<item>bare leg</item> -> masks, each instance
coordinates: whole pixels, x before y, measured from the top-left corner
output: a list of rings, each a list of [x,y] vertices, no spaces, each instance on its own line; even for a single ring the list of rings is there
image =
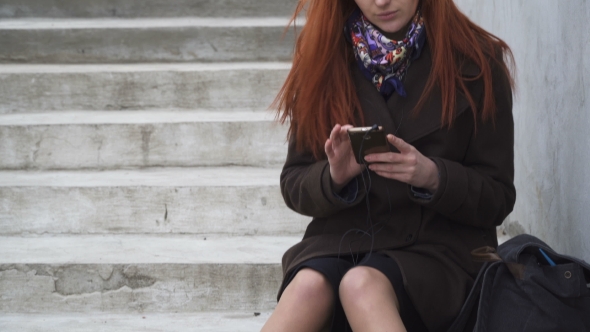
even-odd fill
[[[314,270],[308,269],[301,269],[296,275],[284,291],[275,310],[262,329],[262,332],[299,332],[303,331],[316,332],[323,331],[331,321],[334,303],[334,292],[331,285],[322,274]]]
[[[354,332],[406,332],[399,313],[399,304],[394,290],[388,278],[382,272],[370,267],[360,266],[351,269],[346,273],[341,282],[339,290],[340,299],[349,322]]]

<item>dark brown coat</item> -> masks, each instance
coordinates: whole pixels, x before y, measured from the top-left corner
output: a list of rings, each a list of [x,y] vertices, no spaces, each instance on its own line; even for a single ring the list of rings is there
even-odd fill
[[[402,271],[407,292],[430,331],[445,331],[459,311],[481,265],[472,261],[470,253],[473,249],[484,246],[497,247],[496,228],[512,210],[516,197],[513,182],[513,137],[512,94],[509,82],[502,70],[492,65],[494,91],[497,108],[495,123],[478,120],[476,134],[473,114],[465,98],[459,97],[456,119],[451,129],[440,127],[441,105],[440,91],[435,90],[416,117],[411,112],[423,91],[432,65],[430,53],[427,46],[422,55],[409,68],[404,84],[408,95],[405,99],[396,94],[386,101],[362,74],[355,63],[351,69],[367,125],[377,124],[383,126],[386,133],[395,133],[437,164],[440,174],[440,186],[430,201],[415,198],[407,184],[383,178],[372,173],[372,187],[369,193],[365,192],[362,179],[357,177],[360,193],[352,204],[346,204],[332,193],[327,160],[316,160],[308,153],[295,151],[294,140],[290,141],[288,155],[281,177],[281,188],[286,204],[296,212],[313,217],[302,241],[288,250],[283,257],[283,271],[285,275],[299,263],[314,257],[350,253],[350,245],[354,252],[367,252],[371,246],[370,239],[354,233],[343,236],[350,229],[367,229],[367,209],[365,201],[369,197],[373,225],[379,223],[378,232],[374,238],[373,250],[384,251],[398,263]],[[481,81],[472,81],[468,87],[476,101],[481,101],[483,86]],[[476,76],[480,70],[473,65],[465,65],[462,72],[464,76]]]

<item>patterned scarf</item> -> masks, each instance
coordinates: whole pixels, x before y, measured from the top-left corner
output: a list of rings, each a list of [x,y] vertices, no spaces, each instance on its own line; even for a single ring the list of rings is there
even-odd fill
[[[419,9],[413,19],[405,38],[399,42],[386,37],[374,26],[368,20],[358,9],[349,19],[347,23],[347,28],[354,50],[357,61],[362,72],[375,86],[382,95],[387,98],[396,92],[405,98],[406,92],[403,86],[402,81],[412,61],[420,56],[426,37],[423,18]]]

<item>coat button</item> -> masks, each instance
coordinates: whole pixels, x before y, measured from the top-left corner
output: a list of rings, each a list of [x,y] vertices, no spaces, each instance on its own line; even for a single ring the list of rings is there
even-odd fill
[[[570,271],[566,271],[564,275],[566,279],[570,279],[572,277],[572,273]]]
[[[406,241],[407,242],[408,242],[412,241],[414,237],[413,234],[409,234],[408,236],[407,234]]]

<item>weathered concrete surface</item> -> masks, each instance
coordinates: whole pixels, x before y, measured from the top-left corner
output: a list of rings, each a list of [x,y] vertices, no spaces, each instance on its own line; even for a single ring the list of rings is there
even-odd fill
[[[114,264],[124,265],[135,264],[151,265],[164,264],[185,264],[189,265],[216,264],[230,265],[235,264],[278,264],[284,251],[299,241],[302,236],[236,236],[160,235],[140,234],[142,235],[107,235],[35,236],[0,236],[0,264],[9,265],[15,264],[67,265],[91,265]]]
[[[282,85],[290,67],[290,63],[223,63],[221,64],[149,64],[101,65],[0,65],[0,113],[31,112],[59,110],[128,110],[173,109],[230,109],[235,108],[250,110],[267,109]]]
[[[277,60],[286,54],[289,38],[272,45],[266,43],[279,35],[292,8],[285,0],[194,0],[95,0],[57,1],[5,0],[0,5],[0,17],[52,17],[58,20],[1,20],[0,43],[11,61],[52,62],[56,64],[0,64],[0,119],[0,160],[45,171],[0,171],[0,330],[79,330],[108,327],[109,331],[180,330],[183,323],[197,331],[257,331],[276,304],[276,294],[282,277],[280,265],[281,255],[299,240],[309,219],[286,209],[279,192],[279,168],[236,167],[232,166],[194,168],[193,165],[276,165],[284,155],[284,128],[270,126],[269,113],[264,113],[281,86],[291,66],[289,62],[245,62]],[[51,168],[106,168],[147,167],[99,171],[47,171]],[[127,314],[158,320],[138,325]],[[254,322],[243,315],[266,312]],[[209,19],[214,16],[243,17],[238,19]],[[153,168],[159,165],[191,166],[176,168]],[[138,17],[146,19],[111,19],[123,17]],[[85,63],[80,65],[63,64],[68,61]],[[137,61],[151,63],[118,64]]]
[[[172,313],[164,314],[156,314],[152,313],[124,315],[91,313],[87,314],[59,314],[51,315],[3,314],[0,318],[0,330],[8,332],[18,331],[23,332],[61,332],[66,331],[89,332],[135,332],[139,331],[146,332],[168,332],[172,331],[191,332],[259,332],[270,315],[270,312],[213,312],[177,314]]]
[[[166,312],[189,312],[222,310],[231,311],[243,310],[260,311],[272,310],[276,304],[276,293],[282,279],[280,264],[172,264],[92,265],[0,265],[0,313],[69,313],[78,312],[121,313]]]
[[[203,111],[183,112],[157,111],[84,112],[85,111],[32,114],[0,114],[0,169],[112,169],[130,167],[184,167],[229,165],[252,166],[275,166],[283,164],[286,156],[286,138],[287,128],[276,123],[272,112],[211,112]]]
[[[296,4],[296,0],[152,0],[144,0],[140,1],[130,0],[3,0],[0,4],[0,18],[31,17],[52,17],[61,18],[84,17],[184,17],[188,16],[207,17],[232,17],[291,16]]]
[[[153,19],[91,19],[87,20],[37,19],[0,20],[0,62],[49,63],[93,63],[182,62],[265,61],[287,61],[291,59],[294,39],[293,30],[282,38],[288,19],[284,18],[218,19],[206,18],[155,18]]]
[[[174,168],[119,171],[90,172],[36,172],[8,171],[0,172],[0,234],[125,234],[159,234],[163,233],[184,234],[271,235],[302,234],[311,219],[292,212],[286,207],[279,190],[279,169],[265,169],[230,167],[217,168]]]
[[[186,312],[224,310],[271,310],[276,303],[276,294],[282,275],[279,263],[281,254],[289,247],[298,241],[299,237],[231,237],[157,236],[138,235],[132,236],[0,237],[0,313],[51,313],[84,312],[128,313],[147,312]]]
[[[50,233],[54,234],[137,233],[210,234],[253,235],[301,234],[311,219],[302,217],[287,209],[284,205],[277,186],[257,188],[244,187],[204,188],[95,188],[0,188],[0,231],[5,234],[37,234]]]
[[[590,123],[590,38],[586,22],[590,21],[590,2],[583,0],[560,1],[542,0],[533,2],[508,0],[479,1],[475,0],[457,0],[458,5],[476,22],[506,41],[513,49],[517,65],[518,90],[514,107],[516,138],[515,154],[517,202],[506,228],[512,234],[526,232],[538,236],[558,251],[590,260],[590,188],[590,136],[588,130]]]
[[[257,186],[259,185],[270,186],[278,185],[280,169],[274,168],[232,167],[177,168],[150,168],[139,170],[132,169],[128,170],[96,171],[50,171],[46,172],[24,171],[1,171],[0,187],[32,187],[41,186],[64,187],[105,187],[128,186],[150,186],[157,187],[180,186],[209,186],[232,187]]]

